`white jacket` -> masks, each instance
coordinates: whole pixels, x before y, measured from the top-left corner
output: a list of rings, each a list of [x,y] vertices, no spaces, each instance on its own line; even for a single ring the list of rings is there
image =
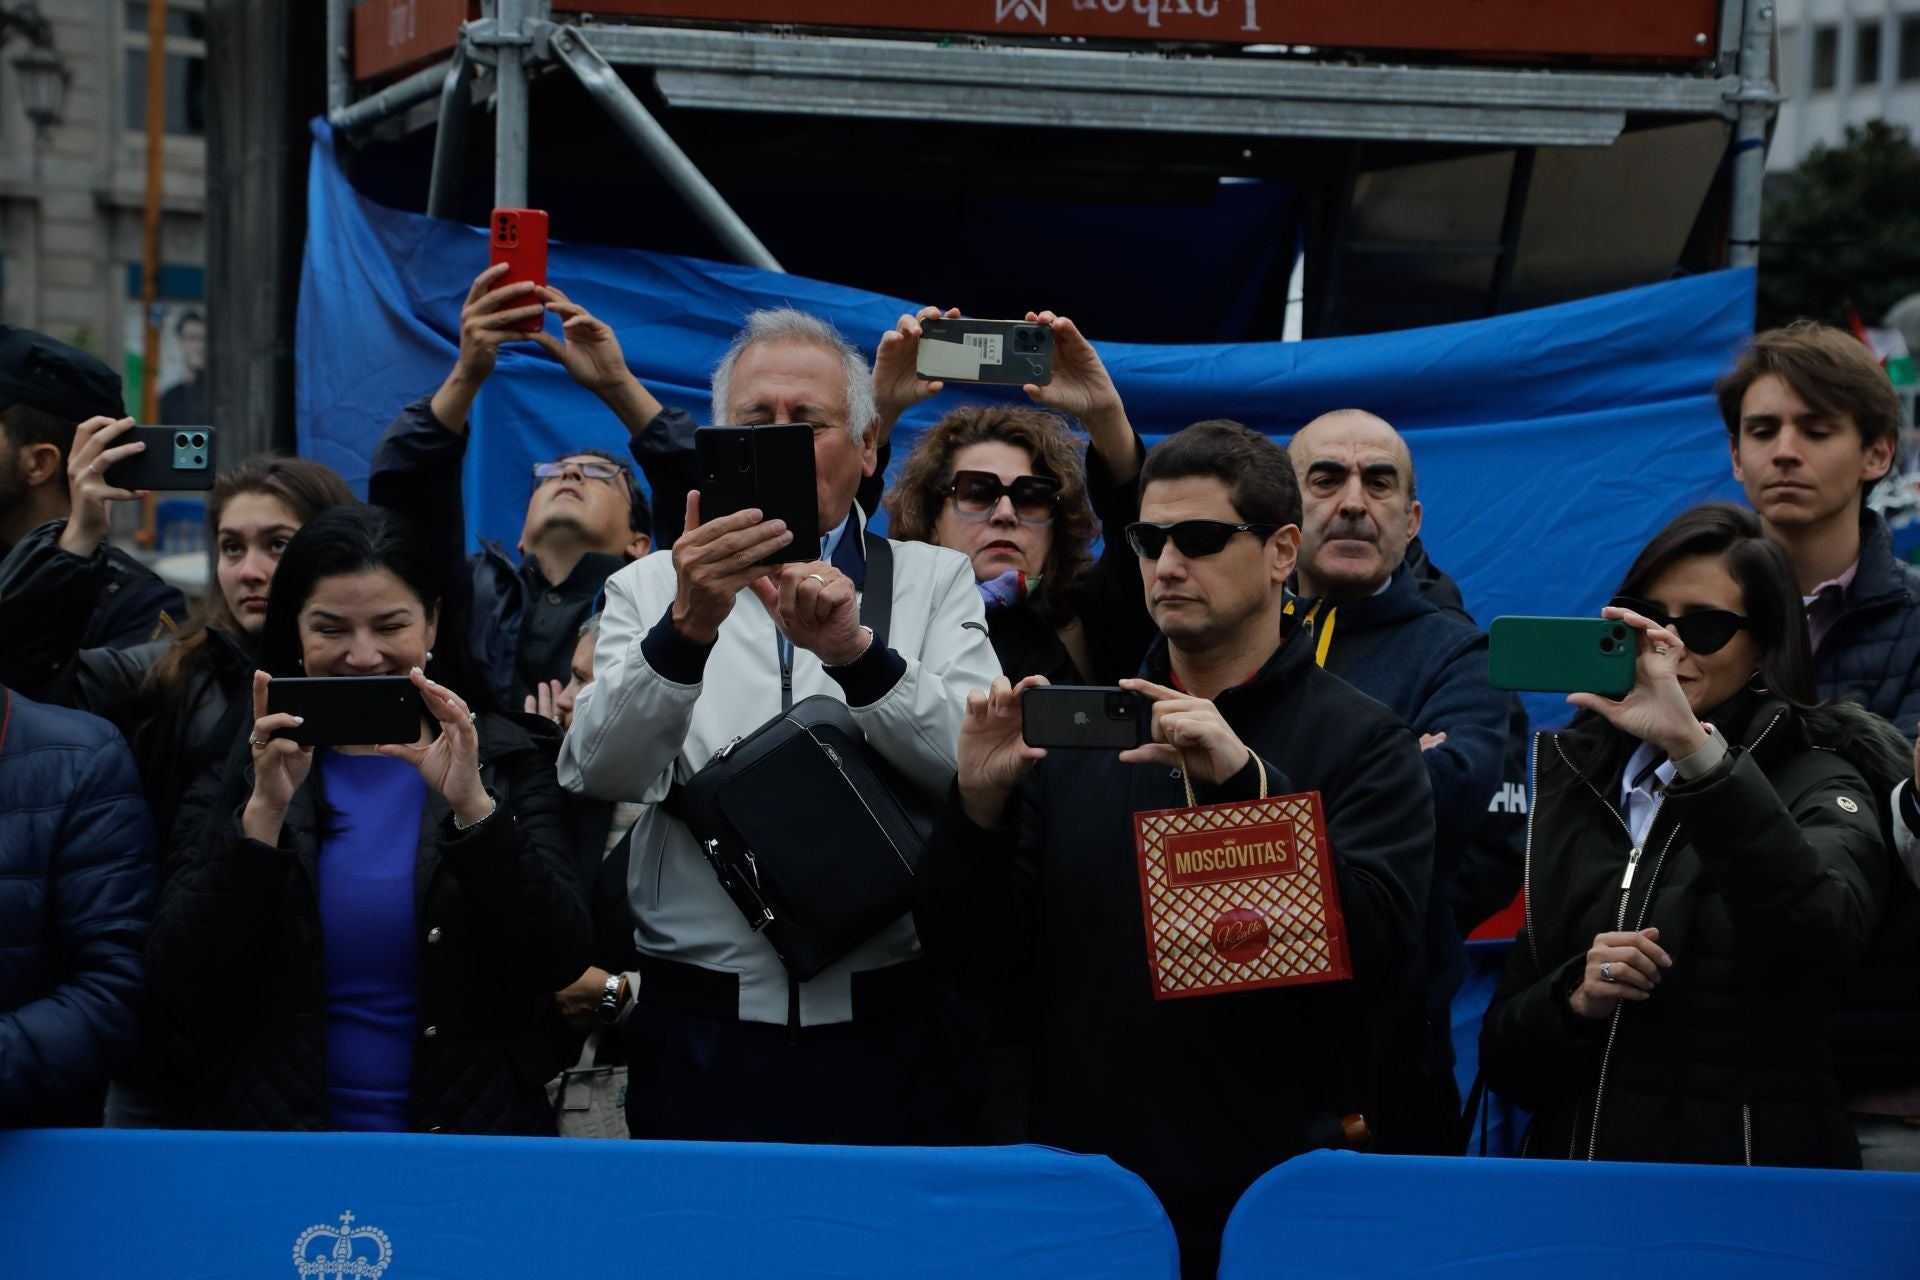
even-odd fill
[[[621,569],[606,581],[606,601],[594,662],[595,680],[580,693],[559,760],[559,778],[566,788],[605,799],[650,802],[634,831],[628,888],[640,953],[738,975],[740,1020],[786,1024],[789,1012],[788,975],[768,940],[753,932],[722,888],[687,827],[658,806],[673,781],[689,779],[720,749],[782,711],[777,628],[756,595],[742,589],[696,684],[675,684],[651,668],[641,650],[644,637],[669,611],[676,591],[671,551],[662,550]],[[944,795],[956,772],[958,739],[967,694],[1000,674],[970,562],[957,552],[919,543],[894,542],[893,594],[888,641],[907,669],[880,700],[851,712],[867,738],[903,775],[935,797]],[[919,957],[920,944],[908,914],[799,988],[801,1025],[843,1022],[851,1018],[851,975]],[[796,647],[792,662],[792,701],[823,693],[845,701],[844,692],[813,653]],[[857,510],[845,537],[860,537],[862,521]]]

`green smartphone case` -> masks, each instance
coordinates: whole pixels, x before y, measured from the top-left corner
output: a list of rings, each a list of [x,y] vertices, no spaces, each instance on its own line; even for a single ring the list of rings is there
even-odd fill
[[[1613,619],[1504,616],[1495,618],[1489,630],[1489,679],[1496,689],[1533,692],[1588,692],[1616,696],[1631,690],[1635,676],[1636,646],[1631,627]]]

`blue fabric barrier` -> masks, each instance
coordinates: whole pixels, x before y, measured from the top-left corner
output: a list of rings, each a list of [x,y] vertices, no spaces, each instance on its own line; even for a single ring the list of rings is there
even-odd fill
[[[1683,1276],[1690,1280],[1847,1280],[1914,1275],[1920,1252],[1920,1175],[1802,1170],[1504,1160],[1451,1160],[1317,1151],[1264,1174],[1239,1200],[1225,1232],[1220,1280],[1428,1275],[1608,1280],[1631,1276]]]
[[[1151,441],[1200,418],[1230,416],[1281,438],[1327,409],[1356,405],[1383,415],[1409,436],[1428,516],[1423,533],[1436,561],[1459,580],[1469,606],[1482,621],[1500,613],[1593,614],[1606,599],[1635,551],[1673,514],[1712,497],[1737,497],[1711,384],[1751,329],[1755,276],[1745,270],[1722,272],[1477,322],[1378,335],[1281,344],[1158,346],[1099,343],[1135,424]],[[297,399],[300,452],[332,466],[363,490],[374,441],[400,404],[436,389],[454,362],[461,301],[488,254],[481,230],[381,207],[357,195],[341,170],[330,131],[316,122],[309,188],[309,228],[299,310]],[[863,350],[917,302],[727,264],[555,241],[549,260],[550,280],[615,328],[634,373],[660,397],[706,421],[707,376],[747,310],[788,302],[830,318]],[[476,406],[465,491],[472,533],[515,545],[530,486],[530,464],[584,444],[624,449],[624,430],[539,347],[509,346]],[[964,397],[952,391],[908,413],[896,434],[896,464],[924,427]],[[1141,306],[1179,282],[1153,279],[1153,263],[1114,264],[1141,277]],[[1556,723],[1567,718],[1557,697],[1537,704]],[[1072,297],[1034,300],[1073,314]],[[966,307],[967,298],[923,300]]]
[[[1490,1001],[1501,980],[1512,945],[1512,939],[1471,942],[1467,945],[1468,968],[1466,976],[1450,1007],[1456,1079],[1463,1105],[1469,1101],[1479,1068],[1478,1054],[1480,1030]],[[1530,1116],[1491,1092],[1484,1097],[1480,1110],[1470,1117],[1466,1150],[1469,1155],[1516,1156]]]
[[[118,1131],[0,1132],[0,1272],[11,1280],[160,1275],[215,1280],[308,1275],[336,1280],[337,1270],[298,1268],[295,1244],[312,1226],[303,1254],[328,1254],[342,1229],[382,1232],[390,1252],[388,1280],[475,1280],[482,1277],[646,1276],[649,1280],[920,1275],[1167,1280],[1177,1274],[1175,1239],[1159,1205],[1140,1180],[1106,1160],[1033,1147],[927,1150],[384,1135],[219,1134]],[[346,1244],[355,1257],[377,1260],[379,1241],[363,1234]],[[379,1270],[345,1272],[377,1280]]]

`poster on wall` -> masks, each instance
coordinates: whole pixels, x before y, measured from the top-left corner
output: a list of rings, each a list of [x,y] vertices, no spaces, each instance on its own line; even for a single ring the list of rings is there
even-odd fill
[[[154,304],[160,315],[160,340],[158,371],[159,392],[156,425],[204,425],[208,422],[205,386],[206,346],[206,314],[200,300],[167,300]],[[129,300],[124,311],[124,344],[125,398],[129,411],[139,417],[144,388],[142,309],[138,300]]]

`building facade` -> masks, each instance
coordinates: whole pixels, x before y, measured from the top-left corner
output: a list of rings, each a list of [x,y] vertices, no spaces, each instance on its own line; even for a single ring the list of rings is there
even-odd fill
[[[40,0],[39,9],[51,22],[55,50],[70,72],[62,121],[38,132],[24,113],[14,60],[26,44],[16,37],[0,54],[0,321],[41,330],[90,350],[126,375],[129,411],[140,409],[140,307],[146,171],[148,4],[128,0]],[[206,421],[198,383],[204,365],[207,160],[206,146],[207,78],[205,0],[169,0],[168,9],[165,164],[160,276],[163,334],[159,387],[178,420]],[[0,0],[0,9],[19,8],[19,0]]]
[[[1778,77],[1788,100],[1781,108],[1768,156],[1769,171],[1793,170],[1814,145],[1840,143],[1847,127],[1880,118],[1906,127],[1920,139],[1920,0],[1777,0]]]

